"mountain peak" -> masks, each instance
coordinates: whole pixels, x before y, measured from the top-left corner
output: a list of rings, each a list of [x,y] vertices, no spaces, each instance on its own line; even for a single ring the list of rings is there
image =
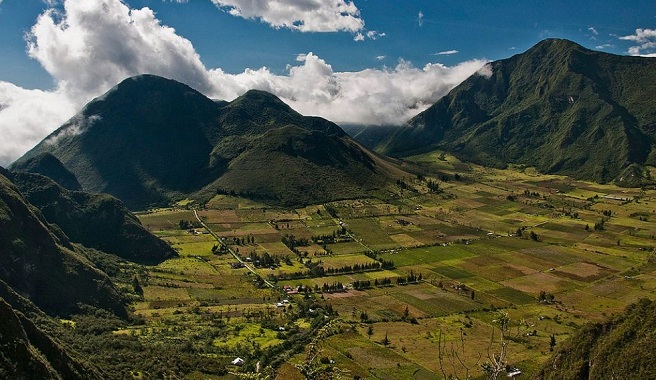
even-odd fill
[[[503,167],[511,162],[533,166],[542,172],[563,174],[579,178],[607,182],[614,180],[625,185],[639,185],[642,180],[649,181],[649,173],[643,172],[639,165],[654,165],[656,138],[656,112],[650,102],[656,94],[651,87],[643,85],[656,80],[656,59],[616,55],[590,50],[566,39],[549,39],[540,42],[525,52],[490,64],[494,74],[489,78],[476,75],[469,78],[428,109],[409,122],[411,126],[395,133],[385,145],[384,153],[402,155],[439,149],[453,152],[462,159],[486,165]]]

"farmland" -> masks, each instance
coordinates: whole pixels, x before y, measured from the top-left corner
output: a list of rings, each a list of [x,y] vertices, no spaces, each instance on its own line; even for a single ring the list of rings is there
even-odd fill
[[[422,174],[399,181],[397,190],[384,198],[346,200],[289,210],[219,194],[206,205],[191,204],[139,214],[142,224],[176,248],[180,256],[146,268],[148,274],[142,278],[143,298],[133,303],[134,310],[146,323],[121,330],[148,340],[168,339],[192,342],[204,355],[213,355],[234,374],[258,370],[272,378],[302,378],[301,368],[345,374],[349,378],[441,378],[445,375],[482,377],[481,365],[501,347],[502,332],[509,365],[531,375],[551,356],[552,340],[556,345],[589,321],[600,321],[642,297],[655,298],[656,194],[655,190],[622,188],[573,180],[567,177],[539,174],[530,168],[515,167],[499,170],[465,164],[448,155],[412,156],[406,163]],[[229,365],[237,355],[246,362],[242,367]],[[199,224],[191,208],[196,208],[201,221],[217,238]],[[438,191],[427,186],[429,180],[439,183]]]

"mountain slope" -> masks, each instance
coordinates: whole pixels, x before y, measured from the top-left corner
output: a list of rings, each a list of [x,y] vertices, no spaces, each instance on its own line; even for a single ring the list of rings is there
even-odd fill
[[[45,330],[56,330],[61,329],[61,324],[47,316],[29,301],[17,294],[0,280],[0,379],[77,379],[102,378],[101,374],[53,336],[52,331],[48,332]]]
[[[578,331],[564,343],[562,348],[557,351],[553,359],[546,363],[537,378],[545,380],[552,379],[651,379],[656,378],[656,361],[653,356],[653,348],[656,342],[656,302],[644,299],[637,303],[629,306],[625,312],[607,322],[591,324]]]
[[[73,241],[88,247],[114,254],[131,261],[143,263],[151,263],[160,262],[167,258],[176,256],[176,252],[166,243],[148,232],[134,215],[130,213],[118,199],[105,194],[92,194],[79,191],[68,191],[48,178],[35,173],[9,173],[10,178],[29,202],[40,210],[48,222],[56,224]]]
[[[83,189],[74,174],[65,168],[61,162],[54,156],[48,153],[43,153],[23,162],[22,164],[14,167],[15,171],[34,173],[43,175],[50,178],[63,188],[74,191]]]
[[[604,182],[616,179],[630,185],[641,180],[627,177],[645,174],[634,165],[656,165],[656,110],[651,103],[656,93],[656,58],[618,56],[589,50],[569,41],[552,39],[543,41],[524,53],[489,64],[490,76],[483,70],[469,78],[428,109],[411,120],[408,126],[396,130],[379,148],[381,152],[394,155],[408,155],[439,149],[451,151],[462,159],[492,166],[504,166],[510,162],[535,166],[542,172],[563,174]]]
[[[82,303],[106,309],[121,317],[127,314],[117,291],[106,274],[97,269],[77,251],[79,248],[71,244],[63,233],[51,227],[40,213],[27,202],[16,187],[7,177],[8,173],[3,168],[0,172],[0,246],[0,280],[4,281],[17,292],[28,298],[43,310],[52,314],[66,315],[78,311]]]
[[[75,174],[86,191],[105,192],[116,196],[133,209],[165,204],[189,196],[207,200],[218,192],[232,192],[267,200],[275,204],[303,204],[365,195],[368,191],[385,187],[399,171],[380,157],[364,149],[333,123],[320,118],[302,116],[274,96],[263,91],[250,91],[231,102],[215,102],[183,84],[150,74],[127,79],[103,96],[92,101],[76,116],[12,165],[17,168],[31,158],[43,153],[51,153]]]

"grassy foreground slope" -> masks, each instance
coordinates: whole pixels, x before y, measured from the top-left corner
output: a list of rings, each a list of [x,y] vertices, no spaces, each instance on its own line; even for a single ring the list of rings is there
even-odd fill
[[[656,361],[653,356],[656,342],[656,303],[647,299],[642,299],[638,303],[630,305],[625,312],[604,323],[596,323],[585,326],[574,334],[555,355],[553,359],[546,363],[538,377],[540,379],[581,379],[624,378],[648,379],[656,378]]]

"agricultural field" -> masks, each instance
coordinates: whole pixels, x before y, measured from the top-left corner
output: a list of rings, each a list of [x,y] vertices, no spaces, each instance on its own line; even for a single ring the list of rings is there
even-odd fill
[[[251,201],[220,195],[194,213],[194,205],[139,214],[142,224],[173,246],[180,256],[147,268],[147,277],[140,279],[144,296],[133,304],[134,310],[146,323],[119,331],[152,340],[162,339],[190,341],[228,367],[233,376],[258,370],[264,378],[302,378],[308,369],[349,378],[392,379],[405,378],[438,379],[448,376],[484,378],[482,365],[502,349],[509,365],[530,376],[549,358],[554,347],[587,322],[602,320],[641,298],[656,298],[656,190],[628,189],[573,180],[566,177],[539,174],[530,168],[489,169],[462,163],[450,156],[433,154],[409,159],[424,174],[404,179],[397,192],[384,199],[346,200],[292,210],[275,209]],[[245,359],[242,367],[229,364],[236,356]],[[429,188],[428,181],[437,181],[440,189]]]

